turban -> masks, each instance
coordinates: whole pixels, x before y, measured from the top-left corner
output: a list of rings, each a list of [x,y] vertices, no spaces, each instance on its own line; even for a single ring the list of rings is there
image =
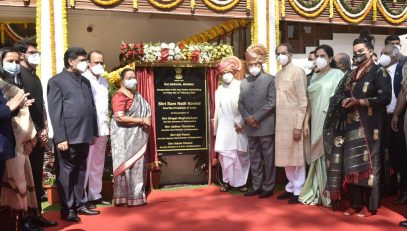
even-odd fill
[[[249,63],[264,63],[267,61],[268,55],[267,49],[261,44],[254,44],[250,46],[247,49],[245,54],[246,60]]]
[[[225,73],[229,72],[235,75],[238,72],[242,69],[242,64],[240,60],[237,57],[233,56],[229,56],[224,59],[218,64],[217,69],[219,73]]]

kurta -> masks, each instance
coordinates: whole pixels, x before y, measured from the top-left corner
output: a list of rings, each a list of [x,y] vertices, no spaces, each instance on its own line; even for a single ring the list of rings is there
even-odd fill
[[[276,123],[275,154],[276,152],[275,161],[276,166],[284,167],[289,166],[302,166],[305,164],[305,160],[303,142],[303,137],[298,141],[293,141],[293,129],[302,129],[307,105],[307,97],[306,93],[307,79],[304,71],[300,68],[291,63],[290,63],[277,73],[275,82],[276,86]]]
[[[234,80],[228,85],[220,85],[215,93],[215,112],[214,121],[216,134],[215,151],[219,153],[219,160],[222,167],[223,181],[229,184],[233,187],[237,187],[245,185],[247,180],[250,164],[249,156],[247,152],[247,146],[248,144],[247,137],[244,131],[237,133],[234,126],[244,127],[244,122],[238,110],[238,102],[240,91],[240,81]]]

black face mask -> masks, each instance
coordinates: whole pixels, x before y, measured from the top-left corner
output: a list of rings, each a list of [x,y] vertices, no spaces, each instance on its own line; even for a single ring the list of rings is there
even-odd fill
[[[366,53],[363,53],[359,54],[355,54],[353,57],[354,64],[357,66],[361,64],[365,61],[367,60],[367,56]]]

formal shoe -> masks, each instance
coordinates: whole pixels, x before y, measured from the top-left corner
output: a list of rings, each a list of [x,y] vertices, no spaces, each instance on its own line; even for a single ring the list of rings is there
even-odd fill
[[[257,195],[262,191],[258,189],[259,190],[252,190],[244,193],[244,196],[253,196]]]
[[[377,214],[377,210],[371,211],[369,211],[365,206],[362,210],[357,213],[357,216],[360,217],[369,217]]]
[[[285,191],[285,192],[277,196],[277,200],[284,200],[292,198],[293,194],[293,193]]]
[[[397,199],[394,203],[394,204],[399,205],[407,204],[407,194],[400,194]]]
[[[299,204],[299,196],[298,195],[294,195],[288,200],[288,204]]]
[[[31,219],[24,218],[20,218],[18,222],[18,230],[23,231],[42,231],[43,229],[39,226],[33,223]]]
[[[402,220],[399,224],[399,226],[407,228],[407,220],[403,221]]]
[[[261,198],[267,198],[272,196],[273,195],[273,191],[261,191],[261,192],[258,197]]]
[[[44,194],[42,195],[40,200],[42,201],[40,202],[44,202],[48,201],[47,194]]]
[[[59,224],[56,221],[52,221],[48,220],[41,215],[39,216],[37,216],[33,217],[33,223],[41,227],[51,227],[56,226]]]
[[[89,202],[95,205],[111,205],[111,202],[105,201],[101,199],[96,200],[92,201]]]
[[[83,207],[77,210],[78,214],[83,215],[96,215],[100,214],[100,211],[88,209],[87,207]]]
[[[71,222],[78,222],[82,220],[80,218],[74,210],[69,210],[67,211],[61,210],[61,219],[64,220]]]

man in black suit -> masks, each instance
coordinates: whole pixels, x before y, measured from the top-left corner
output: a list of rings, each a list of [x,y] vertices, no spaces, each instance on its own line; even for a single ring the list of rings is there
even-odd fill
[[[395,195],[399,190],[399,196],[395,202],[395,204],[403,204],[407,203],[407,169],[403,166],[407,166],[407,154],[405,136],[403,129],[398,130],[394,130],[389,127],[388,130],[389,132],[387,137],[388,141],[388,153],[385,149],[385,162],[389,161],[389,167],[385,166],[384,171],[385,195]],[[401,111],[401,113],[397,111],[396,106],[398,103],[397,97],[401,90],[402,74],[402,67],[399,63],[399,59],[400,53],[398,47],[391,45],[386,45],[382,51],[379,63],[386,68],[392,81],[392,99],[390,103],[387,107],[387,115],[388,123],[390,124],[394,123],[393,119],[397,115],[397,122],[396,126],[399,128],[404,128],[404,118],[405,110]],[[400,181],[397,180],[397,171],[400,176]]]
[[[33,149],[29,157],[35,186],[36,197],[38,205],[38,211],[33,211],[33,223],[42,227],[47,227],[56,226],[57,222],[53,221],[49,221],[41,215],[42,208],[41,205],[41,198],[44,193],[42,182],[45,146],[48,140],[48,136],[47,119],[44,105],[42,85],[40,80],[36,74],[36,68],[40,61],[40,57],[37,48],[37,44],[33,41],[28,39],[24,39],[15,43],[14,48],[20,53],[20,73],[18,76],[20,84],[24,91],[30,93],[30,96],[36,100],[30,108],[29,106],[30,115],[37,131],[37,139],[38,141],[36,145]]]
[[[84,192],[84,183],[86,171],[86,162],[90,144],[98,134],[95,105],[93,99],[90,82],[86,78],[81,75],[87,68],[86,58],[87,54],[83,48],[73,47],[67,50],[64,55],[64,63],[65,69],[60,73],[50,79],[48,83],[48,92],[47,94],[49,113],[54,135],[53,140],[55,146],[56,168],[57,184],[61,200],[61,218],[68,221],[76,222],[81,220],[76,214],[91,215],[95,215],[101,213],[98,211],[91,210],[86,207],[86,198]]]

